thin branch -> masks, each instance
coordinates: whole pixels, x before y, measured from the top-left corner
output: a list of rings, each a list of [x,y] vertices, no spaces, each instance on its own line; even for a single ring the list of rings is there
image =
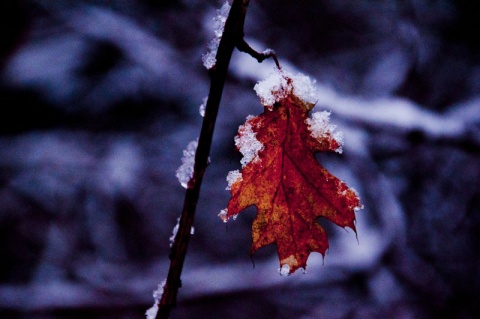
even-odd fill
[[[249,44],[243,38],[238,42],[236,47],[239,51],[244,52],[250,55],[256,59],[260,64],[264,60],[268,58],[273,58],[278,69],[282,69],[277,58],[275,51],[271,49],[268,49],[262,52],[258,52],[251,48]]]
[[[202,181],[208,162],[214,128],[230,61],[233,51],[237,47],[240,51],[247,52],[260,62],[269,57],[273,57],[278,67],[280,68],[278,61],[273,50],[268,50],[263,53],[256,52],[244,41],[243,36],[244,23],[249,0],[234,0],[230,10],[216,56],[216,64],[209,72],[211,84],[196,153],[193,177],[188,183],[178,230],[169,256],[170,260],[170,266],[156,319],[168,319],[170,314],[176,303],[178,291],[181,286],[181,274],[190,237],[190,231],[193,223]]]

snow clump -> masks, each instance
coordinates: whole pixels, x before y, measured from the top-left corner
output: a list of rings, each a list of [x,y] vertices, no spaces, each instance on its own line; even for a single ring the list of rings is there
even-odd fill
[[[279,270],[280,275],[283,276],[289,276],[290,274],[290,266],[287,264],[283,264],[281,268]]]
[[[263,144],[257,140],[255,131],[253,132],[250,121],[255,116],[249,115],[245,124],[239,127],[239,132],[237,136],[235,136],[235,144],[244,157],[241,160],[242,167],[245,167],[248,163],[252,162],[259,161],[258,152],[264,149]]]
[[[180,183],[184,188],[187,188],[189,182],[193,176],[195,159],[195,155],[198,144],[198,139],[190,142],[187,147],[183,152],[182,165],[176,170],[176,176]]]
[[[164,279],[162,283],[158,285],[157,289],[153,293],[154,303],[152,307],[147,310],[145,314],[146,318],[147,319],[155,319],[156,316],[158,311],[158,305],[160,301],[163,294],[164,289],[166,282]]]
[[[205,115],[205,112],[208,99],[208,95],[207,97],[203,98],[203,101],[199,108],[199,112],[202,117],[206,116]]]
[[[307,118],[305,121],[308,127],[311,132],[311,136],[317,139],[333,138],[340,146],[334,151],[341,154],[343,151],[342,147],[344,140],[342,132],[335,130],[337,125],[330,124],[330,111],[323,111],[321,112],[316,112],[312,113],[311,118]]]
[[[238,170],[233,170],[228,173],[226,179],[228,183],[228,185],[226,188],[226,190],[230,190],[232,185],[236,182],[242,180],[242,173]]]
[[[208,70],[214,67],[216,63],[216,56],[218,48],[224,29],[225,24],[231,7],[229,3],[225,2],[221,8],[217,10],[216,15],[213,19],[213,24],[214,28],[215,38],[211,40],[208,46],[208,52],[202,56],[202,60],[204,65]]]
[[[269,75],[266,79],[257,83],[254,88],[261,101],[262,104],[270,110],[273,110],[273,104],[283,99],[289,94],[292,93],[307,104],[314,105],[318,99],[315,85],[316,81],[301,73],[294,75],[287,72],[281,69],[275,68],[275,71]]]

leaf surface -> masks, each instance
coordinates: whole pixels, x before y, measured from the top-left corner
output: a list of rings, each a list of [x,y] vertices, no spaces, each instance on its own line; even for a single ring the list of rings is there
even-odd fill
[[[236,140],[237,145],[244,154],[249,151],[241,148],[257,143],[254,149],[254,155],[249,153],[248,160],[239,174],[234,174],[236,179],[230,182],[231,198],[226,209],[221,216],[226,222],[230,216],[235,216],[248,207],[253,205],[257,207],[257,215],[252,226],[252,254],[264,245],[276,244],[282,271],[286,269],[287,274],[292,273],[299,268],[305,268],[308,257],[311,252],[318,252],[324,255],[329,246],[326,231],[316,220],[321,216],[342,227],[350,227],[355,231],[355,210],[361,207],[359,199],[355,191],[330,173],[315,159],[314,154],[320,151],[341,151],[341,142],[338,134],[334,133],[334,127],[328,124],[329,113],[316,114],[317,120],[307,117],[313,104],[305,101],[296,96],[293,86],[289,88],[284,88],[281,97],[272,105],[266,106],[262,115],[247,118],[247,122],[240,127]],[[292,80],[286,76],[287,82],[291,84]]]

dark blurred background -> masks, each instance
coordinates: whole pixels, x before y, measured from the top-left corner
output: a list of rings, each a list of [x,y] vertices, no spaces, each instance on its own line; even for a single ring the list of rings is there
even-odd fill
[[[358,243],[355,234],[320,221],[329,233],[331,245],[324,261],[317,253],[310,256],[306,274],[297,273],[289,277],[279,277],[275,246],[265,247],[250,259],[250,228],[256,210],[250,209],[226,225],[216,216],[229,200],[225,177],[229,170],[238,169],[241,156],[235,151],[233,137],[247,115],[263,112],[252,86],[274,70],[271,60],[260,64],[246,54],[234,53],[216,127],[210,165],[205,178],[177,306],[171,318],[320,318],[325,319],[370,318],[480,318],[480,275],[480,12],[472,1],[439,1],[252,0],[246,20],[246,38],[256,50],[275,49],[283,66],[294,73],[302,72],[316,79],[319,99],[315,110],[332,110],[332,120],[345,134],[344,154],[318,154],[318,158],[328,170],[358,190],[365,208],[357,214]],[[182,206],[184,191],[174,175],[187,143],[198,136],[202,120],[197,109],[208,92],[209,79],[200,59],[213,35],[212,19],[223,2],[191,0],[62,0],[8,0],[0,4],[0,318],[144,318],[144,311],[153,304],[152,292],[165,277],[168,269],[169,238]]]

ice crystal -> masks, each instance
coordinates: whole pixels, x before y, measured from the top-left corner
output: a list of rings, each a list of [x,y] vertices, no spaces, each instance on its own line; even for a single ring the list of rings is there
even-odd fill
[[[193,176],[195,159],[195,155],[198,144],[198,139],[193,141],[188,144],[186,149],[183,152],[182,165],[176,170],[176,176],[183,187],[187,188],[189,182]]]

